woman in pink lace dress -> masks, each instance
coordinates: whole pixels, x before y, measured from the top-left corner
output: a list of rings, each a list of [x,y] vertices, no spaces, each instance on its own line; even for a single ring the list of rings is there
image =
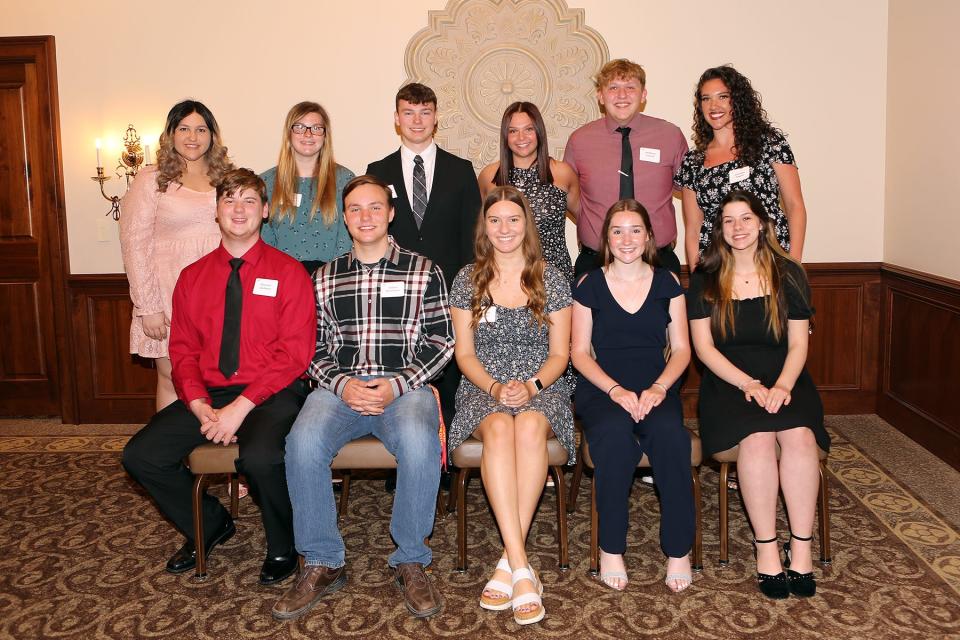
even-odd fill
[[[168,355],[168,339],[173,290],[181,270],[217,247],[221,239],[216,219],[215,185],[223,173],[232,167],[220,138],[219,128],[213,114],[201,102],[186,100],[175,105],[168,114],[164,130],[160,137],[157,164],[144,167],[138,174],[123,200],[120,227],[121,249],[133,304],[133,316],[130,335],[130,353],[155,360],[158,377],[156,403],[158,411],[177,399],[171,378],[171,365]]]

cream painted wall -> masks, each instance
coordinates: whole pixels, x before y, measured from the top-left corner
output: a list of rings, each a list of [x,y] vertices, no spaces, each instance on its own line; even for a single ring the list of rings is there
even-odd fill
[[[956,153],[960,145],[960,129],[957,125],[957,115],[960,108],[960,85],[957,81],[956,63],[960,58],[960,45],[955,32],[960,22],[960,4],[952,0],[927,0],[923,2],[891,0],[889,6],[889,27],[884,258],[886,262],[960,281],[960,266],[953,229],[960,218],[960,208],[953,199],[958,177]]]
[[[122,271],[116,225],[103,216],[107,206],[88,177],[94,174],[94,139],[118,140],[129,122],[155,141],[167,109],[188,95],[204,101],[215,112],[235,162],[261,170],[274,164],[283,114],[290,105],[302,99],[317,99],[331,111],[337,160],[358,172],[399,145],[392,128],[393,94],[405,78],[402,59],[407,41],[427,23],[427,10],[445,8],[444,0],[375,1],[308,3],[278,0],[269,3],[228,1],[136,3],[106,0],[93,4],[59,0],[31,3],[2,0],[0,35],[54,34],[57,46],[64,171],[72,273],[98,273]],[[772,118],[786,131],[798,159],[809,216],[806,261],[880,261],[883,257],[883,205],[887,3],[850,0],[729,0],[720,7],[692,0],[665,3],[651,0],[568,0],[571,6],[585,8],[586,22],[604,36],[612,57],[629,57],[644,64],[648,73],[648,114],[665,117],[690,134],[692,89],[704,68],[731,61],[754,81]],[[107,188],[119,189],[116,179]]]

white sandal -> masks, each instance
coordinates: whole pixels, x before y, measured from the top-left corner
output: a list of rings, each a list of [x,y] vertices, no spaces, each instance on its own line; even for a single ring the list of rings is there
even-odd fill
[[[512,586],[523,580],[528,580],[536,587],[537,591],[513,597],[511,603],[513,610],[515,622],[520,625],[527,625],[541,621],[545,615],[545,609],[542,602],[543,585],[530,567],[521,567],[512,572]],[[536,608],[529,611],[517,611],[521,607],[529,604],[537,604]]]
[[[480,607],[487,610],[496,611],[502,611],[510,608],[513,591],[512,585],[496,579],[491,579],[485,585],[480,598]],[[496,569],[503,571],[512,575],[512,571],[507,558],[501,557],[496,566]],[[489,591],[501,594],[506,597],[498,598],[491,598],[485,594]]]

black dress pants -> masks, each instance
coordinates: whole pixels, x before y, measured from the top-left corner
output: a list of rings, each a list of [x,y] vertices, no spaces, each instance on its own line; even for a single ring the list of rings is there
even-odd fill
[[[260,508],[268,546],[267,555],[274,557],[289,553],[294,547],[291,504],[288,496],[284,460],[285,439],[306,397],[307,386],[299,379],[252,410],[238,429],[239,456],[235,463],[238,472],[245,476],[252,496]],[[142,485],[155,501],[159,509],[189,540],[193,540],[192,497],[193,475],[182,462],[195,447],[208,441],[200,431],[200,422],[180,399],[156,413],[144,428],[131,438],[123,452],[123,466],[138,483]],[[204,493],[202,508],[206,536],[212,536],[230,516],[218,499]],[[242,392],[244,387],[209,388],[212,407],[222,408],[234,400]]]

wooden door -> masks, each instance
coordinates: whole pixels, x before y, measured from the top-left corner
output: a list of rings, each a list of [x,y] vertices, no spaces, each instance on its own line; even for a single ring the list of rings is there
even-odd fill
[[[61,386],[61,375],[71,360],[66,327],[64,274],[67,257],[60,148],[55,52],[53,36],[0,38],[0,416],[64,415],[69,421],[72,408],[60,405],[62,398],[72,404],[72,393]]]

